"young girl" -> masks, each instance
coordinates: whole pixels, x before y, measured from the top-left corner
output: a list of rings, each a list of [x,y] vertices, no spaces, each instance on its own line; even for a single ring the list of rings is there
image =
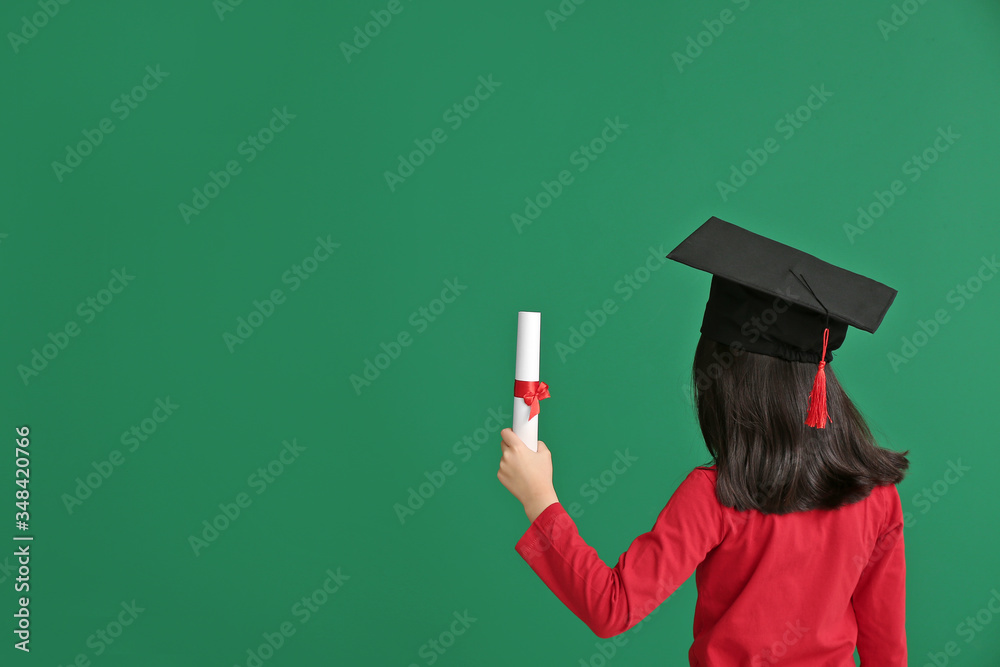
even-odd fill
[[[712,217],[667,257],[714,274],[693,369],[698,418],[713,465],[692,470],[663,507],[650,531],[636,538],[614,567],[608,567],[580,535],[553,489],[551,454],[542,441],[532,453],[509,428],[502,431],[502,455],[498,478],[521,503],[531,524],[515,548],[555,595],[600,638],[613,637],[638,624],[695,572],[698,594],[689,664],[705,666],[853,666],[855,646],[864,666],[906,666],[904,541],[901,505],[896,485],[909,467],[905,455],[879,447],[862,417],[827,366],[850,325],[874,332],[896,294],[893,289]]]

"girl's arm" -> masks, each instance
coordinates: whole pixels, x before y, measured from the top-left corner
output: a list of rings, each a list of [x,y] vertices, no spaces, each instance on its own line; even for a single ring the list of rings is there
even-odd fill
[[[504,456],[498,477],[522,502],[529,517],[538,510],[530,527],[517,543],[516,550],[561,601],[599,637],[606,638],[625,632],[643,619],[689,578],[708,552],[722,541],[725,532],[724,521],[715,498],[714,485],[708,473],[697,469],[690,473],[660,513],[650,531],[636,538],[614,567],[608,567],[581,537],[573,520],[551,492],[551,456],[541,442],[537,454],[526,448],[508,428],[503,432]]]
[[[858,627],[857,646],[862,665],[891,666],[907,666],[907,655],[905,621],[905,555],[903,533],[903,518],[900,499],[896,487],[892,486],[884,491],[889,501],[886,511],[887,518],[868,563],[861,574],[852,599]]]

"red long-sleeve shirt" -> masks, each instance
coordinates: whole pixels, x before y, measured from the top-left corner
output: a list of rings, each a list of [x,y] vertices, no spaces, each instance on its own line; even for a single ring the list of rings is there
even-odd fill
[[[651,530],[635,539],[614,567],[608,567],[578,533],[575,523],[559,502],[544,509],[514,547],[556,596],[600,638],[618,635],[639,623],[696,571],[697,598],[690,665],[719,667],[757,665],[854,667],[853,655],[856,644],[864,666],[905,667],[907,658],[905,628],[905,569],[902,509],[895,485],[876,487],[866,499],[834,510],[815,510],[775,516],[754,510],[739,512],[720,504],[715,494],[716,469],[698,467],[687,476],[659,514]]]

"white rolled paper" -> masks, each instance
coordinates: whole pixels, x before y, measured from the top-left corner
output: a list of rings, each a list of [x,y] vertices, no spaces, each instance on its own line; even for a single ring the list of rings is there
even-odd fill
[[[522,312],[518,313],[515,371],[515,379],[521,381],[539,382],[540,332],[540,312]],[[513,430],[532,451],[537,451],[539,414],[534,419],[530,419],[530,408],[522,398],[515,397],[513,405]]]

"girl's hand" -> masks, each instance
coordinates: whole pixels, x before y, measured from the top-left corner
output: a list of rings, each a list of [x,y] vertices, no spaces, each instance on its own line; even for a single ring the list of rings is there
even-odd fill
[[[511,428],[501,430],[502,444],[502,454],[497,477],[504,486],[521,502],[530,521],[534,521],[541,512],[551,504],[559,502],[552,483],[553,472],[550,452],[544,442],[538,440],[538,452],[532,452],[514,432]]]

